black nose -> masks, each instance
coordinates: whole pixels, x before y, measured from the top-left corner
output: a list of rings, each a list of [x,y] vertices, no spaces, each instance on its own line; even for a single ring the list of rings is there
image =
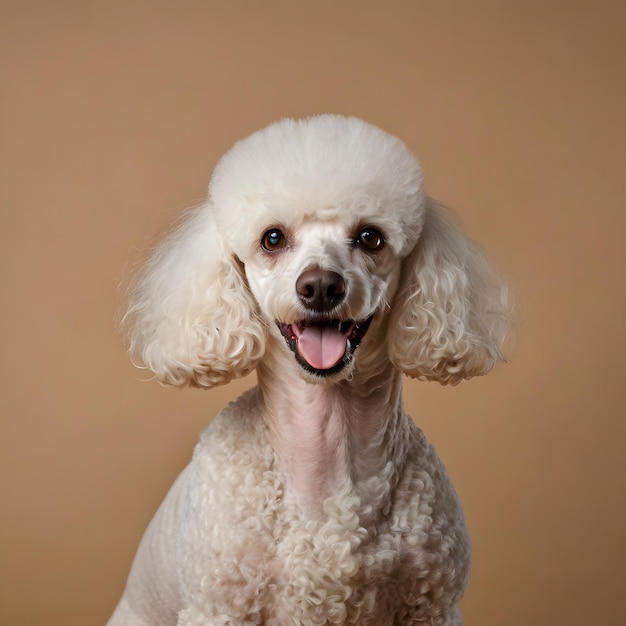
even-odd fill
[[[311,269],[303,272],[296,281],[296,291],[301,301],[306,308],[317,311],[322,312],[331,310],[342,302],[345,296],[345,283],[341,275],[335,272],[321,269]]]

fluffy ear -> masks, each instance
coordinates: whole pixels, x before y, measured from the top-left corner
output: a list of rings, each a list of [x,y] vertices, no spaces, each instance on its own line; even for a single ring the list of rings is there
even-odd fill
[[[409,376],[427,380],[435,380],[443,384],[456,384],[465,379],[488,373],[498,360],[503,360],[502,347],[509,325],[509,306],[506,286],[494,275],[488,262],[479,248],[463,234],[450,215],[430,199],[427,204],[424,229],[413,252],[404,260],[402,282],[392,308],[389,336],[389,352],[392,362]]]
[[[213,218],[211,205],[203,205],[190,213],[178,229],[159,246],[131,288],[128,310],[122,321],[130,341],[130,352],[134,359],[153,371],[161,382],[177,386],[192,385],[206,388],[226,383],[251,371],[265,350],[265,328],[257,313],[256,305],[248,289],[241,265],[232,253],[227,252]]]

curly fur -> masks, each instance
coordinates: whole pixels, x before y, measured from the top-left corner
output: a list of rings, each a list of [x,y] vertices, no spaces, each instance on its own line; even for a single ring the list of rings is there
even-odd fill
[[[255,315],[255,305],[247,289],[240,269],[225,251],[213,216],[205,210],[196,210],[156,251],[143,273],[138,276],[135,290],[132,294],[124,321],[130,331],[130,351],[164,383],[179,386],[188,384],[204,387],[219,385],[249,373],[264,351],[264,323]]]
[[[443,209],[430,200],[426,213],[426,222],[422,236],[410,257],[405,263],[401,290],[392,314],[392,324],[395,329],[389,343],[390,357],[396,366],[409,376],[438,382],[456,384],[475,375],[483,375],[489,372],[498,360],[503,360],[502,345],[509,326],[507,289],[495,276],[481,251],[474,242],[466,238]]]
[[[179,228],[159,247],[133,285],[125,320],[132,354],[166,384],[209,388],[257,370],[258,385],[222,411],[203,434],[191,461],[166,498],[144,536],[122,598],[109,624],[249,625],[324,624],[400,625],[421,623],[451,626],[463,623],[456,607],[469,577],[470,545],[459,500],[435,451],[403,409],[401,374],[451,385],[489,371],[499,359],[508,324],[506,291],[479,250],[441,208],[424,195],[421,168],[401,141],[356,118],[321,116],[299,121],[283,120],[236,144],[216,166],[206,202],[188,215]],[[340,297],[311,307],[297,284],[309,274],[338,277]],[[323,351],[343,340],[345,355],[321,366],[302,346],[307,327],[319,328],[320,337],[332,326],[333,341],[320,340]],[[283,237],[275,250],[261,245],[267,230],[278,229]],[[381,233],[380,245],[371,249],[361,233]]]

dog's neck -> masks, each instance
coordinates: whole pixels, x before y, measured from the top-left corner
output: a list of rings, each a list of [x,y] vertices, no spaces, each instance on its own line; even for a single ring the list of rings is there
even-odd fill
[[[309,513],[322,510],[324,500],[336,493],[351,493],[359,497],[363,491],[371,501],[372,492],[381,489],[372,483],[379,481],[389,492],[389,480],[385,478],[384,471],[390,460],[402,464],[408,430],[404,425],[408,419],[404,412],[401,375],[385,357],[378,358],[376,368],[366,373],[357,369],[350,379],[334,383],[307,383],[300,377],[292,355],[279,349],[270,363],[265,362],[257,366],[258,388],[272,443],[286,483],[287,496],[294,499]]]

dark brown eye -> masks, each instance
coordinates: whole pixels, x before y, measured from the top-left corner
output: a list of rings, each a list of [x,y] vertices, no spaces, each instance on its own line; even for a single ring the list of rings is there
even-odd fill
[[[384,245],[384,240],[380,231],[375,228],[367,227],[361,230],[356,240],[356,243],[368,251],[373,252],[381,250]]]
[[[274,252],[285,247],[286,243],[286,238],[280,229],[272,228],[265,232],[261,240],[261,244],[264,250],[270,252]]]

